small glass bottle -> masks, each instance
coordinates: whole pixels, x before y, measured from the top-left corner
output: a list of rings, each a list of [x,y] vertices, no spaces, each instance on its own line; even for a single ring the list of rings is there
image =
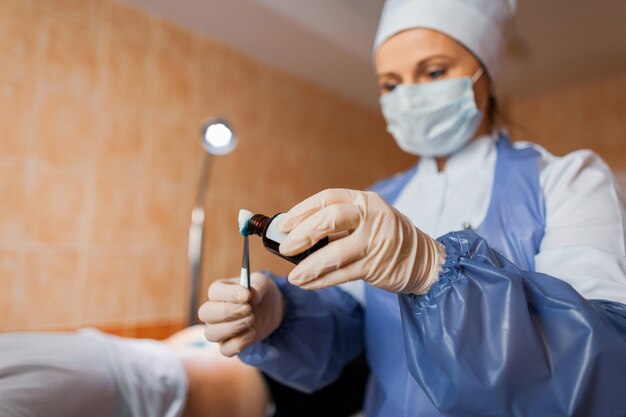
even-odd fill
[[[260,236],[266,249],[278,256],[295,264],[299,263],[313,252],[327,245],[329,241],[328,237],[323,238],[310,248],[304,252],[293,256],[286,256],[280,253],[279,247],[288,234],[279,231],[277,225],[279,220],[286,213],[280,213],[270,217],[260,214],[254,214],[250,217],[245,226],[241,228],[241,234],[248,235],[254,234]]]

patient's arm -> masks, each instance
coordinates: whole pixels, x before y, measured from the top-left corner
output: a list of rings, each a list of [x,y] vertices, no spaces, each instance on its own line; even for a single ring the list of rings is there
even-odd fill
[[[220,354],[218,345],[205,341],[203,325],[188,328],[173,335],[163,342],[178,353],[183,362],[188,377],[188,393],[186,405],[183,417],[210,417],[214,416],[225,417],[265,417],[268,403],[268,393],[264,382],[259,372],[254,368],[244,364],[236,358],[227,358]]]
[[[0,334],[0,417],[115,417],[124,416],[145,417],[155,416],[180,417],[183,413],[187,378],[183,362],[175,351],[156,341],[121,338],[105,334],[93,329],[86,329],[73,333],[20,332]]]

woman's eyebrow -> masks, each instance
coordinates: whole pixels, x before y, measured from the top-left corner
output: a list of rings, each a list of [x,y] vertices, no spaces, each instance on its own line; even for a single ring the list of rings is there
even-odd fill
[[[377,74],[377,78],[390,77],[394,77],[398,78],[399,77],[398,74],[392,71],[388,71],[383,73]]]
[[[430,63],[433,60],[440,59],[444,59],[450,61],[454,58],[445,54],[436,54],[438,55],[433,55],[418,61],[414,66],[415,70],[419,70]],[[392,71],[385,71],[385,72],[377,74],[377,78],[390,77],[394,77],[399,78],[399,76],[396,72]]]
[[[451,60],[452,58],[451,56],[443,54],[440,54],[431,56],[419,61],[415,67],[416,69],[420,69],[429,64],[432,60],[441,59]]]

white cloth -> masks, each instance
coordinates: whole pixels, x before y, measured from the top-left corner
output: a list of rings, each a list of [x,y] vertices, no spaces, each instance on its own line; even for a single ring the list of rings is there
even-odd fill
[[[512,18],[516,10],[516,0],[387,0],[384,6],[374,44],[374,53],[387,39],[400,32],[405,30],[419,27],[433,29],[448,35],[462,44],[472,52],[483,64],[492,80],[496,79],[500,70],[501,58],[504,52],[508,29]]]
[[[626,303],[626,212],[619,188],[609,168],[596,154],[587,150],[576,151],[563,157],[555,157],[537,145],[516,142],[515,147],[532,146],[541,153],[540,186],[544,196],[546,208],[546,228],[539,252],[535,257],[535,270],[568,282],[587,299],[603,299]],[[434,159],[423,158],[416,174],[408,183],[394,205],[412,220],[416,226],[435,238],[452,231],[463,229],[465,223],[475,228],[481,224],[487,213],[494,181],[496,158],[495,137],[487,136],[479,138],[449,159],[443,172],[439,172]]]
[[[9,333],[0,335],[0,417],[179,417],[183,413],[187,389],[186,375],[181,361],[174,352],[156,341],[126,339],[109,336],[94,330],[89,330],[76,333]]]

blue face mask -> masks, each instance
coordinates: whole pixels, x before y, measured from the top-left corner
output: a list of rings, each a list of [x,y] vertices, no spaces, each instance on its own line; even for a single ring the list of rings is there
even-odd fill
[[[380,98],[380,102],[383,114],[387,122],[387,130],[393,136],[400,148],[409,153],[420,156],[433,157],[450,155],[464,147],[474,136],[482,120],[483,114],[476,106],[472,85],[483,75],[482,67],[473,77],[455,78],[420,84],[399,84],[394,90]]]

